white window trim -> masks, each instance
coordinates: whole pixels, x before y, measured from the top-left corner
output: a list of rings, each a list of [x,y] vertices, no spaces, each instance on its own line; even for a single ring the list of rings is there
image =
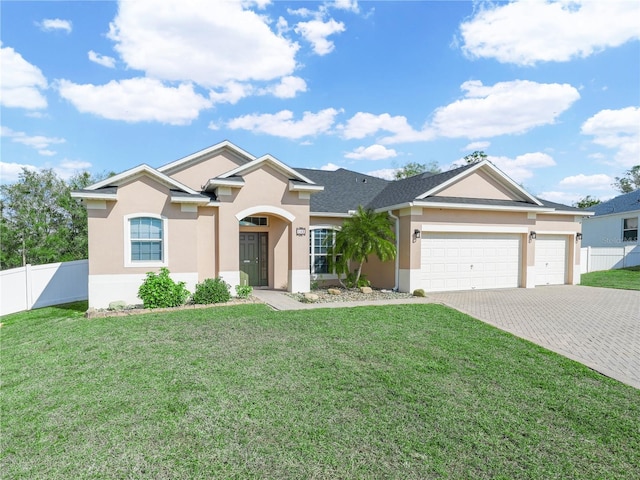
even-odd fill
[[[309,268],[311,279],[315,281],[330,280],[334,280],[339,279],[337,275],[333,273],[317,273],[311,272],[311,268],[313,264],[312,259],[314,257],[313,248],[311,248],[311,252],[309,255]],[[338,226],[334,225],[314,225],[309,228],[310,232],[313,232],[315,230],[332,230],[336,232],[342,229]],[[310,233],[310,243],[312,247],[313,233]]]
[[[124,215],[124,268],[149,267],[167,267],[169,263],[168,252],[168,219],[167,217],[152,213],[137,213],[133,214]],[[139,218],[144,217],[158,219],[162,221],[163,236],[162,241],[162,261],[132,261],[131,256],[131,239],[130,220],[134,218]]]

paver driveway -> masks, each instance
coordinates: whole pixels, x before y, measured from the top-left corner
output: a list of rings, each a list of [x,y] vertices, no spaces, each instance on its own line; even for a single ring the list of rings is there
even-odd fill
[[[504,330],[582,363],[599,372],[640,389],[640,291],[633,291],[577,286],[546,286],[533,289],[517,289],[430,293],[429,297],[433,302],[445,304]]]

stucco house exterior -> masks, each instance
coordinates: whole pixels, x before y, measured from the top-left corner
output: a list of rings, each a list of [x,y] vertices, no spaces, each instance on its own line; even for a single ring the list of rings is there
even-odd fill
[[[147,272],[168,267],[174,279],[185,281],[192,292],[196,283],[208,278],[220,277],[233,286],[246,282],[254,286],[298,292],[309,291],[311,281],[330,282],[336,278],[328,271],[326,242],[359,205],[388,213],[395,224],[398,254],[396,261],[382,262],[372,257],[362,270],[375,287],[411,292],[419,288],[430,291],[522,287],[531,288],[539,285],[579,283],[579,236],[583,211],[536,198],[486,160],[435,175],[422,174],[395,182],[343,169],[332,171],[292,168],[269,154],[257,158],[227,140],[158,168],[142,164],[72,194],[83,201],[88,211],[89,243],[89,306],[101,309],[116,299],[138,304],[137,291]]]

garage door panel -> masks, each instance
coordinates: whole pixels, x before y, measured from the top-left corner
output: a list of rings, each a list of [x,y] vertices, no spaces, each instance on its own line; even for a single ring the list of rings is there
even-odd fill
[[[422,286],[427,291],[437,291],[519,287],[520,271],[521,257],[520,236],[516,234],[494,234],[424,233],[422,237],[421,261],[422,269]],[[446,250],[443,258],[431,254],[442,249]]]
[[[568,251],[568,240],[567,236],[561,235],[538,235],[535,246],[535,253],[536,285],[554,285],[566,283]]]

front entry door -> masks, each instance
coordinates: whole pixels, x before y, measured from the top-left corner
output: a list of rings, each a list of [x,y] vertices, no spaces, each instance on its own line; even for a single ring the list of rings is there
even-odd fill
[[[268,234],[261,232],[243,232],[239,234],[240,256],[240,261],[239,270],[248,275],[248,281],[250,286],[268,286]]]

